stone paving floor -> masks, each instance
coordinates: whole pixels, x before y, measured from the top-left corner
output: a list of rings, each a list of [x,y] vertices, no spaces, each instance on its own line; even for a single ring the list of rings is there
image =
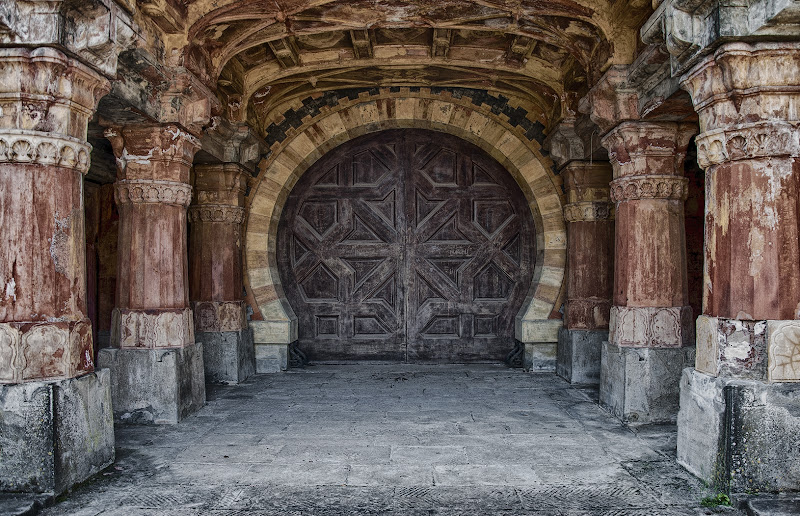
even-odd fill
[[[713,512],[700,506],[701,499],[712,494],[674,462],[676,429],[670,425],[627,429],[596,405],[596,390],[574,388],[553,374],[529,374],[499,366],[340,365],[318,366],[276,375],[259,375],[240,386],[209,386],[207,406],[177,426],[121,426],[116,429],[117,463],[41,513],[48,515],[319,515],[460,515],[464,514],[611,515],[693,515]]]

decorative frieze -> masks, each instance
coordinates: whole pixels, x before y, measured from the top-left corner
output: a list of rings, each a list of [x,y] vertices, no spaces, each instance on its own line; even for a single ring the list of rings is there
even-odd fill
[[[614,218],[614,207],[612,203],[597,201],[583,201],[564,205],[564,217],[567,222],[591,222],[596,221],[609,220]]]
[[[92,337],[91,326],[88,320],[83,321],[50,323],[28,322],[0,323],[0,383],[21,383],[26,381],[63,379],[72,378],[94,370]]]
[[[691,345],[694,329],[691,306],[677,307],[634,307],[612,306],[610,313],[610,332],[609,339],[613,344],[624,347],[674,348]]]
[[[89,170],[91,145],[74,138],[36,131],[0,129],[0,163],[31,164],[49,166],[56,166],[76,170],[84,174]]]
[[[137,204],[152,203],[158,203],[186,207],[190,204],[192,196],[192,187],[188,184],[174,181],[154,180],[120,180],[115,183],[115,200],[117,204],[133,203]]]
[[[195,327],[197,332],[228,332],[239,331],[247,327],[244,301],[203,301],[194,303]]]
[[[222,205],[214,205],[206,204],[204,205],[194,205],[189,208],[189,217],[191,222],[214,222],[234,224],[241,224],[244,220],[244,216],[245,212],[244,208],[234,206]]]
[[[112,314],[112,346],[120,348],[178,348],[194,344],[194,328],[192,312],[191,308],[179,309],[137,310],[115,308]]]
[[[648,175],[644,176],[624,176],[611,182],[611,200],[617,203],[625,201],[647,199],[686,200],[688,193],[688,182],[687,178],[671,175]]]
[[[776,121],[771,121],[743,125],[737,125],[730,129],[721,129],[709,131],[701,134],[696,138],[698,163],[704,170],[710,166],[731,161],[770,157],[795,157],[800,156],[800,130],[796,124],[792,123]]]

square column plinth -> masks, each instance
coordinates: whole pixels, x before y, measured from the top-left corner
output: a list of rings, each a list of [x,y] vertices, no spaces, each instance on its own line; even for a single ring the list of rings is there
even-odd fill
[[[205,374],[206,381],[210,383],[217,383],[236,384],[241,383],[256,372],[255,352],[252,331],[249,327],[236,331],[204,332],[196,333],[196,340],[202,343]]]
[[[686,366],[694,363],[696,350],[692,347],[668,348],[623,347],[607,341],[602,343],[601,352],[600,403],[616,417],[629,424],[643,424],[667,422],[674,422],[679,408],[679,384],[682,371]]]
[[[152,349],[108,348],[100,350],[98,361],[100,365],[111,369],[114,418],[122,422],[149,424],[175,424],[205,404],[205,385],[203,359],[203,344],[199,342],[180,348]]]
[[[67,380],[31,382],[0,386],[0,491],[22,491],[60,494],[72,486],[83,481],[111,464],[115,456],[110,372],[104,368],[92,373]]]
[[[601,351],[602,343],[608,340],[609,332],[605,330],[577,330],[562,328],[559,332],[556,372],[560,376],[573,384],[579,384],[596,385],[600,383],[601,369]]]
[[[693,474],[722,491],[731,492],[785,491],[796,490],[800,483],[800,461],[798,457],[798,444],[800,440],[800,383],[768,383],[760,381],[714,377],[691,368],[683,370],[680,387],[681,393],[678,423],[677,461]]]

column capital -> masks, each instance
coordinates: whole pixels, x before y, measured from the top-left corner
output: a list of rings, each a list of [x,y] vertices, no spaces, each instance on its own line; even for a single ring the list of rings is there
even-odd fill
[[[660,199],[685,201],[688,196],[688,178],[671,175],[644,175],[640,176],[627,176],[611,181],[611,200],[615,203],[634,200],[649,199]]]
[[[199,140],[179,125],[171,124],[156,124],[152,125],[135,125],[112,127],[106,128],[104,135],[110,140],[117,162],[119,179],[167,180],[188,183],[189,173],[194,155],[200,147]]]
[[[606,161],[572,161],[565,166],[561,174],[564,179],[564,185],[569,203],[574,203],[586,201],[609,201],[609,185],[612,179],[613,172],[610,163]]]
[[[189,220],[192,222],[216,222],[234,224],[241,224],[244,220],[245,210],[241,207],[222,205],[205,204],[201,205],[194,205],[189,208]]]
[[[665,175],[682,176],[685,156],[690,140],[697,131],[696,125],[671,122],[624,121],[612,129],[602,138],[602,143],[609,151],[610,160],[614,168],[614,177],[619,178],[624,176],[641,175]]]
[[[194,182],[196,193],[196,204],[201,205],[216,205],[243,206],[247,183],[248,172],[240,163],[221,163],[219,164],[194,165]]]
[[[0,129],[7,133],[50,135],[85,142],[88,121],[92,117],[100,98],[110,90],[110,84],[107,79],[77,60],[54,48],[40,47],[36,48],[0,48],[0,105],[2,112],[0,119]]]
[[[689,92],[700,120],[700,128],[703,133],[720,129],[727,129],[744,124],[775,120],[800,121],[800,43],[795,42],[773,43],[737,43],[724,44],[712,54],[706,56],[680,78],[681,86]]]

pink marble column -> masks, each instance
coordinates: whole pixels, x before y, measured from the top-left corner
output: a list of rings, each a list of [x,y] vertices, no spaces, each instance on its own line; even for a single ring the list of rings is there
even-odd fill
[[[564,208],[568,237],[568,252],[567,302],[565,318],[565,328],[575,330],[608,330],[612,292],[614,255],[614,210],[609,198],[609,185],[612,175],[612,169],[608,162],[572,161],[562,170],[568,201]]]
[[[197,139],[176,125],[156,125],[152,126],[132,126],[107,129],[106,135],[112,143],[119,167],[118,180],[115,184],[115,198],[119,213],[119,224],[116,303],[112,326],[112,345],[121,348],[180,348],[194,343],[193,319],[188,297],[187,228],[186,212],[192,196],[189,178],[193,155],[199,148]]]
[[[83,196],[82,192],[83,176],[88,170],[91,147],[86,141],[87,124],[99,98],[109,89],[107,80],[77,61],[54,49],[0,49],[0,226],[0,383],[14,384],[36,380],[51,380],[73,378],[94,370],[91,324],[87,317]]]
[[[610,342],[622,347],[675,348],[691,345],[693,334],[692,313],[688,303],[684,209],[688,182],[683,176],[683,164],[688,144],[696,129],[693,125],[631,121],[621,123],[604,136],[603,143],[609,151],[615,177],[611,184],[611,198],[616,204],[616,244],[613,303],[611,310]]]
[[[697,138],[698,162],[706,171],[706,224],[703,314],[697,321],[698,339],[697,370],[715,376],[786,382],[800,382],[800,150],[800,92],[800,44],[795,43],[727,44],[700,62],[682,78],[682,86],[689,91],[700,119],[701,133]]]

